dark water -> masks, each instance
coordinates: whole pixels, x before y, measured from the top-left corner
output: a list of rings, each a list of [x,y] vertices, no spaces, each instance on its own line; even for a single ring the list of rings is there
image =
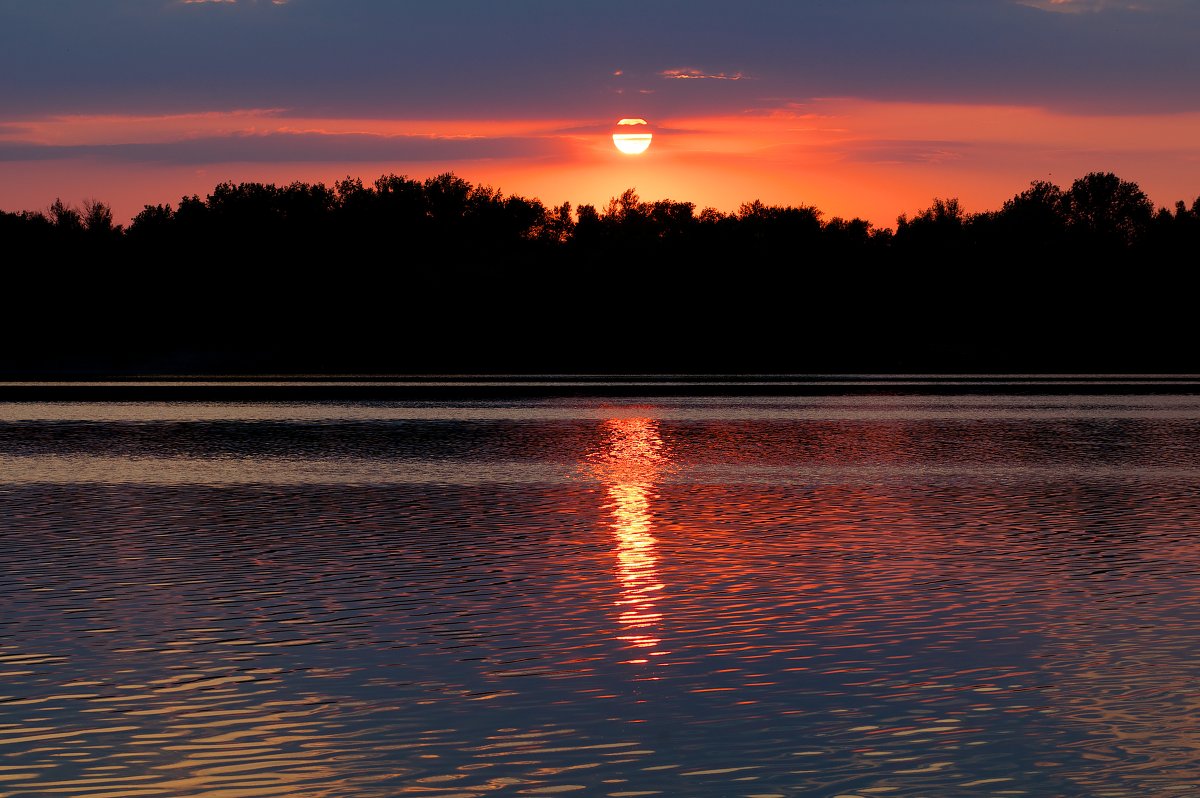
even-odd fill
[[[942,396],[347,404],[0,404],[0,796],[453,796],[582,794],[604,796],[1188,796],[1200,789],[1200,398],[1186,396]]]

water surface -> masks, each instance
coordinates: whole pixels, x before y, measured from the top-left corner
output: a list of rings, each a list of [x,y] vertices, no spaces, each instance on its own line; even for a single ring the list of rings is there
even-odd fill
[[[1200,398],[1188,396],[1016,396],[997,395],[338,403],[0,403],[0,796],[264,796],[709,795],[713,796],[1188,795],[1200,789],[1200,595]]]

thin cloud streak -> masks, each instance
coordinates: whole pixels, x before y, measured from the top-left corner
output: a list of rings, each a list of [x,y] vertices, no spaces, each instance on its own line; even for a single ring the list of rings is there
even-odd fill
[[[740,72],[728,73],[723,72],[711,73],[706,73],[702,70],[691,68],[677,68],[665,70],[659,73],[661,77],[673,80],[702,80],[735,81],[748,80],[748,76],[744,75]]]
[[[0,142],[0,162],[58,160],[86,158],[120,162],[189,165],[246,162],[265,164],[305,162],[468,161],[487,159],[542,159],[552,157],[561,148],[552,142],[526,138],[442,138],[415,136],[380,136],[356,134],[309,134],[272,133],[259,135],[236,135],[150,143],[49,145],[27,142]]]
[[[1142,0],[1138,3],[1127,0],[1015,0],[1018,4],[1050,12],[1074,14],[1083,13],[1093,13],[1112,10],[1149,12],[1166,10],[1179,5],[1171,0]]]
[[[483,120],[391,119],[336,117],[310,117],[293,114],[286,109],[249,109],[157,115],[124,114],[68,115],[29,118],[0,126],[0,139],[50,145],[156,143],[213,136],[280,134],[354,134],[378,136],[442,138],[494,138],[543,137],[560,133],[562,128],[573,124],[574,120],[551,119],[535,120]]]

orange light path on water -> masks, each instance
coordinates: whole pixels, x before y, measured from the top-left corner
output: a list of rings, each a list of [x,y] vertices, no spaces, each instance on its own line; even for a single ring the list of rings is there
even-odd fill
[[[658,600],[665,586],[660,577],[651,509],[652,489],[667,462],[655,419],[646,418],[616,418],[606,422],[607,439],[605,447],[596,459],[595,472],[605,484],[617,547],[615,572],[621,587],[621,595],[617,602],[618,639],[642,650],[639,656],[627,661],[631,664],[646,664],[649,656],[661,656],[667,652],[657,651],[661,643],[660,633],[663,616]]]
[[[622,586],[622,597],[617,603],[622,610],[618,617],[624,633],[618,637],[639,648],[654,649],[662,640],[652,632],[662,621],[663,616],[656,606],[657,594],[665,588],[659,577],[655,538],[650,532],[650,518],[649,503],[645,486],[629,483],[616,483],[608,487],[608,494],[613,504],[614,530],[618,542],[617,559],[617,574]]]

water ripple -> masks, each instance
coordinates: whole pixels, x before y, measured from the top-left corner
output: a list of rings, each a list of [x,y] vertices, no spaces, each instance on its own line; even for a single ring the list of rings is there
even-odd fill
[[[1176,795],[1198,790],[1200,684],[1200,548],[1194,536],[1200,512],[1200,404],[1182,396],[1114,409],[1095,398],[1056,401],[1055,418],[998,396],[953,402],[945,398],[871,400],[873,417],[803,417],[821,402],[591,406],[482,407],[479,419],[444,418],[447,408],[335,408],[340,422],[297,420],[297,408],[257,406],[245,421],[177,407],[178,418],[101,406],[91,421],[83,409],[32,406],[0,429],[0,796],[197,796],[782,795]],[[271,479],[283,467],[306,469],[304,478]]]

